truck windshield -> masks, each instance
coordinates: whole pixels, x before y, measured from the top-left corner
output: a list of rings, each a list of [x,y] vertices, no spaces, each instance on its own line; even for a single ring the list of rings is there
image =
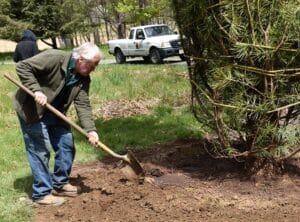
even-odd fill
[[[151,26],[153,27],[149,27],[145,28],[145,31],[148,37],[160,36],[165,35],[171,35],[175,33],[167,26]]]

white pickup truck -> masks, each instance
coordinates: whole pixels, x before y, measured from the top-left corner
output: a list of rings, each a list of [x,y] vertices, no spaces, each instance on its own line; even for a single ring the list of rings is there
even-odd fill
[[[126,61],[126,57],[142,57],[146,61],[150,61],[155,64],[162,63],[164,58],[172,56],[179,56],[182,60],[186,60],[185,59],[181,44],[180,36],[172,31],[168,26],[163,24],[157,25],[149,25],[130,28],[129,39],[123,39],[111,40],[108,42],[109,46],[109,53],[114,55],[118,64],[125,63]]]

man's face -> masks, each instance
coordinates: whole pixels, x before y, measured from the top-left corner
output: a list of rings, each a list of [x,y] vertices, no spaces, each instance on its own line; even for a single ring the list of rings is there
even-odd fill
[[[78,60],[76,61],[75,68],[76,72],[83,76],[88,76],[91,72],[95,70],[100,61],[100,56],[96,55],[98,56],[93,57],[93,59],[91,60],[87,60],[80,56]]]

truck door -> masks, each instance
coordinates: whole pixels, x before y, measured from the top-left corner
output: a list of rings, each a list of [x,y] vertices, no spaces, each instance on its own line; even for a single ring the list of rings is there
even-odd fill
[[[132,29],[129,34],[127,45],[126,50],[126,54],[127,56],[134,55],[135,47],[135,37],[134,39],[135,35],[135,29]]]
[[[147,42],[145,34],[143,29],[137,29],[136,32],[134,44],[135,46],[135,52],[134,54],[138,56],[142,56],[147,54],[147,46],[146,42]]]

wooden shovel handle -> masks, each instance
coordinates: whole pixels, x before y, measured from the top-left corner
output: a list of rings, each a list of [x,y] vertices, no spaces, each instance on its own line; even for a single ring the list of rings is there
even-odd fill
[[[62,113],[50,104],[48,103],[46,103],[45,107],[57,116],[63,120],[78,131],[78,132],[82,134],[87,138],[89,138],[89,134],[82,128],[78,125],[70,120]],[[97,147],[99,147],[103,149],[104,151],[108,153],[112,156],[116,158],[121,159],[127,162],[129,161],[126,155],[120,155],[111,150],[111,149],[101,142],[99,140],[97,143]],[[13,78],[12,77],[5,74],[4,77],[8,79],[27,93],[34,98],[35,98],[35,94],[30,90],[18,81]]]

